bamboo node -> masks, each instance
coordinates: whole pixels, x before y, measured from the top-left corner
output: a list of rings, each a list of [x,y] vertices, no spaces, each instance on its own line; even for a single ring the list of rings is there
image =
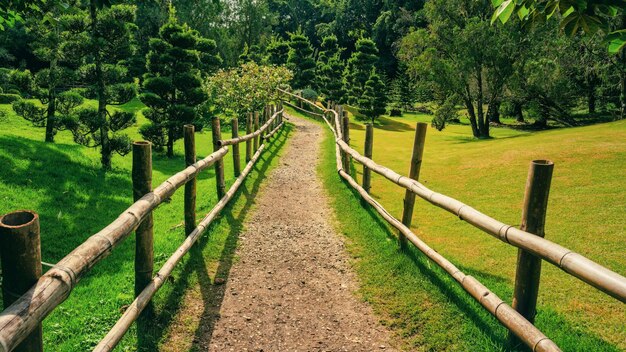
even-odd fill
[[[565,257],[569,255],[575,253],[571,251],[566,252],[560,259],[558,264],[560,268],[561,266],[562,268],[563,259],[564,261]]]
[[[457,216],[460,220],[464,220],[461,214],[463,208],[467,207],[468,206],[464,204],[457,210]],[[434,192],[431,196],[431,198],[433,194],[434,196]]]

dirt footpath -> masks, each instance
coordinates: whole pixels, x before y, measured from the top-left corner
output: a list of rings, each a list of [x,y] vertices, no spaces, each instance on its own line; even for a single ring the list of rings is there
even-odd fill
[[[295,130],[279,165],[266,180],[255,209],[245,224],[245,231],[241,234],[236,255],[239,259],[233,266],[227,281],[219,316],[213,330],[198,338],[197,344],[202,350],[219,351],[368,351],[393,350],[388,343],[390,334],[377,321],[368,305],[358,300],[353,293],[357,288],[356,278],[350,269],[341,236],[335,233],[331,225],[334,217],[316,173],[323,133],[322,127],[309,121],[291,117]]]

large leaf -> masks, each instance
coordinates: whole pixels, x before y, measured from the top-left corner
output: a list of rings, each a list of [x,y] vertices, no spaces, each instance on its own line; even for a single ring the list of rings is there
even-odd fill
[[[608,51],[613,54],[618,54],[621,50],[625,50],[626,42],[626,28],[621,30],[615,31],[606,36],[606,40],[608,43]]]
[[[506,0],[500,4],[498,8],[494,13],[491,20],[492,25],[494,23],[496,19],[500,19],[500,20],[503,24],[507,22],[513,12],[515,8],[515,2],[512,0]]]

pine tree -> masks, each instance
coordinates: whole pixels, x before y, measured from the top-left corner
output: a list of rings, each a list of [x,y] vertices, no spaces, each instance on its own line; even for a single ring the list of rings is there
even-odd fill
[[[344,75],[346,80],[344,82],[348,97],[347,100],[349,104],[357,104],[365,89],[365,85],[368,80],[373,69],[378,59],[378,51],[374,42],[368,38],[362,38],[356,41],[356,49],[352,54],[348,61]]]
[[[300,89],[312,86],[315,75],[315,61],[313,58],[313,50],[307,36],[303,34],[301,30],[296,31],[298,32],[290,34],[289,50],[287,62],[288,67],[294,72],[294,78],[292,82],[295,89]]]
[[[341,78],[345,67],[344,61],[340,57],[343,48],[339,48],[337,44],[337,39],[334,35],[325,37],[322,42],[320,53],[318,57],[316,74],[317,88],[330,100],[337,102],[343,101],[345,92]]]
[[[278,66],[286,65],[290,48],[288,42],[277,36],[274,36],[268,45],[267,50],[268,55],[266,59],[267,63]]]
[[[13,109],[20,116],[31,122],[37,127],[42,127],[46,128],[45,137],[46,142],[54,142],[54,137],[58,131],[64,129],[62,121],[70,115],[76,107],[82,104],[83,100],[81,96],[76,93],[67,92],[75,78],[75,72],[65,64],[64,57],[66,53],[61,49],[65,42],[64,37],[69,34],[64,30],[62,18],[60,21],[51,21],[45,24],[37,20],[29,20],[27,27],[34,39],[30,46],[38,59],[47,64],[47,67],[39,71],[32,77],[22,80],[29,82],[29,86],[35,86],[30,88],[33,97],[38,99],[43,106],[42,108],[30,100],[20,100],[13,103]],[[57,16],[56,9],[43,9],[51,16]],[[30,76],[30,72],[25,70],[23,74]]]
[[[102,168],[109,171],[113,152],[123,156],[131,151],[131,140],[127,135],[118,133],[135,122],[135,113],[117,110],[112,112],[108,111],[107,106],[124,104],[135,98],[137,89],[132,76],[128,74],[126,59],[132,55],[135,47],[132,32],[137,29],[134,24],[136,7],[128,5],[118,5],[100,7],[97,0],[90,0],[87,11],[82,11],[68,17],[66,24],[74,35],[63,49],[80,64],[79,70],[83,81],[98,102],[98,108],[82,108],[66,122],[67,128],[71,130],[77,143],[94,148],[100,148]]]
[[[194,122],[198,114],[198,106],[207,100],[207,96],[202,87],[198,43],[204,43],[198,37],[196,32],[192,30],[186,25],[179,24],[173,9],[170,9],[170,19],[161,27],[158,38],[152,38],[149,43],[150,49],[147,55],[147,72],[144,78],[144,92],[140,97],[143,103],[148,107],[144,113],[150,123],[141,127],[140,132],[144,138],[148,139],[158,148],[167,147],[167,155],[171,158],[174,154],[173,148],[175,140],[182,138],[183,126]],[[210,60],[205,57],[205,62],[214,62],[218,59]]]
[[[386,107],[385,84],[377,73],[374,67],[370,72],[368,79],[365,84],[364,90],[357,102],[362,114],[370,119],[373,123],[375,119],[386,112]]]

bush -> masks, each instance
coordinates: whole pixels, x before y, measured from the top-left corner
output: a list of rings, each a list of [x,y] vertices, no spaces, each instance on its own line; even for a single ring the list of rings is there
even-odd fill
[[[402,116],[402,112],[400,108],[395,108],[395,107],[390,109],[390,116],[395,117],[400,117]]]
[[[7,89],[6,93],[9,94],[17,95],[21,96],[21,92],[18,89],[12,88],[11,89]]]
[[[0,104],[10,104],[21,99],[21,96],[18,94],[6,94],[2,93],[4,94],[0,94]]]
[[[318,98],[318,94],[315,90],[308,88],[306,88],[301,91],[301,95],[304,99],[309,100],[313,102],[316,102]]]

